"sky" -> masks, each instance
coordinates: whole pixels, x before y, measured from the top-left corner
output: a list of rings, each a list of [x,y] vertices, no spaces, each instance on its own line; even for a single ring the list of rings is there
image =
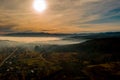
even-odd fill
[[[46,1],[47,9],[42,12],[37,12],[33,7],[33,2],[36,0],[0,0],[0,34],[10,33],[17,32],[38,32],[57,33],[72,33],[91,32],[99,32],[120,31],[120,0],[44,0]]]

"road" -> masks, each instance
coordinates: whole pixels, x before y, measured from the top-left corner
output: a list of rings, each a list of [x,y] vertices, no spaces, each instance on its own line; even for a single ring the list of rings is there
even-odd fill
[[[18,49],[17,48],[8,56],[0,63],[0,67],[2,67],[3,64],[15,53]]]

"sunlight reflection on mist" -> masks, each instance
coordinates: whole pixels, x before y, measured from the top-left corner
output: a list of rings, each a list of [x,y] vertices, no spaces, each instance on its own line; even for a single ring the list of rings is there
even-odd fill
[[[40,42],[45,41],[49,41],[60,40],[60,38],[56,37],[8,37],[2,36],[1,38],[0,36],[0,40],[7,40],[12,41],[23,42],[28,43],[33,42],[37,42],[42,41]]]
[[[12,41],[23,43],[29,43],[42,44],[56,44],[61,45],[74,44],[83,42],[86,40],[64,40],[63,38],[57,37],[12,37],[4,36],[0,36],[0,40],[1,40],[5,41],[3,40]]]

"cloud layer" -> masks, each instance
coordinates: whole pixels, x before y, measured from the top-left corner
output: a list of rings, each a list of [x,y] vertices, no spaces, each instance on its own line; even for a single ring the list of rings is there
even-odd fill
[[[80,32],[93,32],[112,31],[120,31],[120,1],[118,0],[46,0],[48,6],[46,11],[42,13],[38,13],[34,10],[32,6],[34,0],[9,0],[11,1],[5,0],[0,0],[0,31],[5,32],[18,32],[25,31],[46,32],[55,33],[57,32],[62,33],[60,32],[64,33],[75,32],[73,33]]]

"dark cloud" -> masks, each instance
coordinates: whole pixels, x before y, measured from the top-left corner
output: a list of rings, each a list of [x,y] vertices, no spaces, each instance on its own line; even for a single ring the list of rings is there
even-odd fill
[[[0,32],[13,32],[12,28],[16,26],[17,25],[11,24],[7,25],[0,25]]]

